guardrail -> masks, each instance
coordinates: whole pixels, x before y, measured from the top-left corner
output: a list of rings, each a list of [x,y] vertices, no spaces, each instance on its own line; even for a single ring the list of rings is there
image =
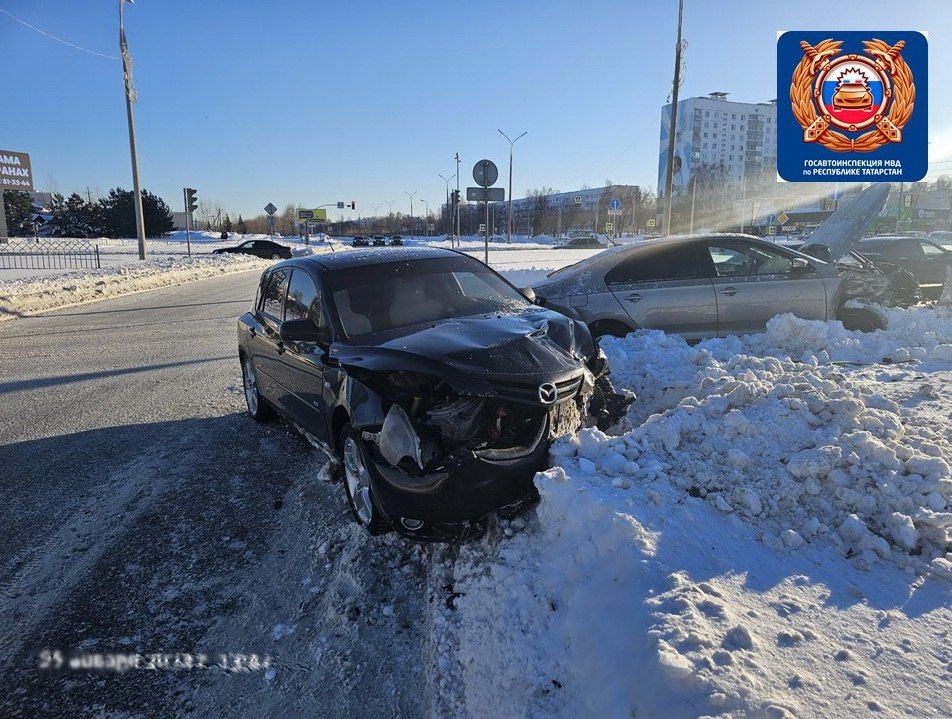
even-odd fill
[[[12,241],[0,244],[0,269],[97,269],[101,267],[99,246],[80,240],[58,241],[46,239],[40,242],[30,241]]]

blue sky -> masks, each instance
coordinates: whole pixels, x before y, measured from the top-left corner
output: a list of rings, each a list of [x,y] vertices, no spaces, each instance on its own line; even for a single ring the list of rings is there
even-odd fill
[[[496,130],[530,133],[516,145],[514,195],[542,185],[565,191],[610,180],[654,187],[656,181],[660,108],[669,94],[677,2],[525,0],[471,3],[359,1],[140,0],[127,8],[127,28],[140,98],[136,108],[142,182],[180,210],[182,185],[190,185],[234,214],[257,214],[267,202],[312,205],[355,199],[362,214],[409,208],[405,191],[415,191],[436,210],[445,188],[438,176],[455,172],[453,153],[461,153],[462,186],[470,185],[472,164],[483,156],[495,160],[505,176],[508,146]],[[56,43],[0,14],[0,48],[6,112],[0,122],[0,148],[30,151],[37,184],[64,192],[131,185],[120,64]],[[930,132],[934,159],[952,156],[952,83],[945,69],[952,67],[952,4],[946,0],[903,2],[873,0],[850,6],[853,24],[844,24],[825,1],[786,3],[686,0],[687,71],[682,97],[720,90],[741,101],[765,101],[775,96],[775,31],[782,29],[917,29],[930,35]],[[96,52],[117,55],[116,2],[109,0],[0,0],[0,7],[46,31]],[[952,174],[952,161],[936,167]]]

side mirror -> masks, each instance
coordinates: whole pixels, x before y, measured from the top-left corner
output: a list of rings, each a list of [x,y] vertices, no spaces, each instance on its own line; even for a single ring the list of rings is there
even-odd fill
[[[280,328],[280,337],[283,342],[314,342],[323,344],[327,344],[329,337],[327,330],[318,327],[309,319],[294,319],[283,322]]]
[[[804,274],[813,272],[815,268],[804,258],[800,257],[796,257],[792,259],[791,274]]]
[[[537,298],[533,288],[529,287],[518,288],[519,290],[524,297],[531,303],[535,303]]]

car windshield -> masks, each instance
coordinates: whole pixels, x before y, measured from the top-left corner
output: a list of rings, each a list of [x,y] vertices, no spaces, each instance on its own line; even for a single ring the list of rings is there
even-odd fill
[[[530,306],[526,298],[508,283],[475,259],[459,256],[374,264],[329,271],[324,276],[324,282],[335,306],[346,336],[351,337],[397,329],[403,327],[453,318],[524,309]]]

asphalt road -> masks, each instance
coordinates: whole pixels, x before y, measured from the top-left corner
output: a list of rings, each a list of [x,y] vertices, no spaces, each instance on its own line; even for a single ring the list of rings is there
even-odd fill
[[[350,521],[339,482],[331,481],[325,458],[284,422],[258,425],[244,415],[236,353],[235,320],[250,304],[257,275],[248,272],[0,324],[0,528],[0,717],[234,716],[329,717],[427,716],[431,710],[425,668],[432,648],[427,638],[425,603],[434,599],[427,575],[431,551],[394,538],[367,538]],[[117,672],[69,665],[139,652],[147,661],[155,653],[180,653],[178,666]],[[181,667],[201,653],[208,668]],[[258,664],[235,666],[255,653]]]

